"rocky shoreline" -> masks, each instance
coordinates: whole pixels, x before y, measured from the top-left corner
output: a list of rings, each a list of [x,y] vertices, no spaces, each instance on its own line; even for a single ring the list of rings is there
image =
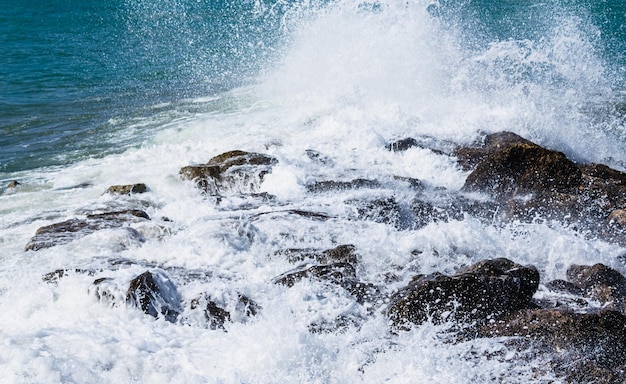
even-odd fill
[[[359,327],[368,316],[386,316],[391,334],[396,334],[426,322],[451,323],[452,342],[478,338],[505,338],[516,348],[544,355],[553,373],[569,382],[622,382],[626,368],[626,277],[605,265],[570,265],[566,279],[544,282],[536,268],[522,265],[506,258],[486,259],[450,274],[416,274],[405,287],[398,290],[364,280],[359,273],[360,250],[352,244],[340,244],[330,249],[304,248],[283,249],[265,257],[286,259],[293,267],[268,282],[289,288],[304,280],[318,281],[328,287],[329,293],[347,296],[363,309],[356,316],[341,316],[331,321],[309,324],[310,333],[341,332],[349,327]],[[373,189],[401,189],[413,195],[408,203],[399,201],[393,195],[376,198],[349,198],[342,201],[353,213],[349,220],[381,223],[399,231],[419,229],[433,222],[463,220],[469,217],[491,223],[556,221],[577,229],[582,235],[626,246],[626,174],[601,164],[576,164],[562,153],[544,148],[508,131],[485,136],[473,146],[459,147],[446,143],[434,143],[426,138],[408,138],[387,144],[388,151],[401,152],[414,147],[426,148],[441,156],[450,156],[469,174],[461,191],[449,191],[431,187],[420,180],[386,174],[377,179],[316,180],[306,185],[307,193],[331,195],[346,191]],[[183,297],[180,288],[194,281],[206,281],[212,279],[212,272],[159,265],[151,261],[117,258],[86,268],[62,267],[42,277],[53,285],[71,273],[94,275],[94,281],[86,290],[98,300],[112,306],[127,306],[176,324],[189,325],[191,319],[202,318],[205,328],[227,331],[229,322],[245,323],[264,313],[256,297],[234,291],[217,296],[209,292],[198,292],[194,297]],[[238,203],[238,214],[249,212],[250,221],[259,215],[278,214],[322,222],[335,219],[332,215],[302,207],[281,208],[276,196],[261,192],[261,184],[279,160],[269,155],[235,150],[219,155],[202,164],[184,166],[180,170],[180,181],[200,189],[210,204]],[[147,185],[139,184],[111,186],[105,193],[120,197],[120,204],[111,210],[92,212],[40,228],[25,247],[28,253],[63,245],[102,230],[122,231],[125,247],[138,247],[146,241],[166,241],[173,223],[167,218],[152,218],[142,209],[140,195],[151,191]],[[129,282],[117,280],[115,272],[130,265],[145,270]],[[317,151],[309,150],[306,155],[319,167],[328,167],[331,160]],[[255,241],[255,230],[238,227],[240,237]],[[267,213],[253,209],[260,206],[277,207]],[[14,182],[6,189],[17,193],[21,184]],[[397,281],[397,276],[389,275],[389,281]]]

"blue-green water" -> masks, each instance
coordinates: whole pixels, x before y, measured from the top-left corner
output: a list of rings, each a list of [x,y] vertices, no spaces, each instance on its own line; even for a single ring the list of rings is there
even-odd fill
[[[151,106],[209,95],[246,83],[268,59],[277,40],[277,26],[273,13],[257,14],[252,3],[229,1],[128,1],[121,0],[51,1],[36,0],[16,1],[2,0],[0,6],[0,171],[12,171],[57,164],[121,149],[127,140],[135,143],[137,138],[123,134],[131,123],[154,112]]]
[[[1,0],[0,5],[0,172],[11,172],[52,165],[63,165],[91,156],[100,156],[139,144],[144,136],[159,130],[160,122],[149,122],[149,117],[161,112],[180,117],[199,112],[203,106],[185,100],[212,95],[254,81],[259,71],[269,68],[282,54],[282,47],[308,9],[331,7],[333,2],[225,0],[85,0],[81,1]],[[626,2],[619,0],[589,1],[575,0],[549,1],[504,0],[500,1],[472,0],[457,1],[442,0],[429,5],[430,14],[462,37],[460,41],[468,51],[484,49],[495,42],[525,41],[534,46],[546,44],[557,28],[572,28],[590,44],[589,56],[601,61],[609,84],[617,92],[623,88],[626,71]],[[385,12],[385,2],[354,2],[355,7],[373,12]],[[545,76],[546,70],[538,63],[532,63],[522,71],[522,76]],[[559,81],[551,74],[541,81]]]

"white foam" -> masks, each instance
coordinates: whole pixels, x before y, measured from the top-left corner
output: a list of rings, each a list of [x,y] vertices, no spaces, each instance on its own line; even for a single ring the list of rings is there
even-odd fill
[[[578,159],[626,161],[626,155],[614,132],[597,130],[585,108],[594,89],[604,93],[603,71],[575,21],[558,25],[542,43],[526,41],[495,42],[479,51],[465,49],[462,38],[445,28],[426,11],[427,2],[380,1],[381,12],[358,11],[357,2],[345,0],[287,26],[299,25],[280,65],[267,72],[258,85],[231,91],[217,97],[193,99],[188,103],[206,103],[207,112],[193,117],[162,113],[146,123],[159,125],[159,133],[139,147],[120,154],[87,160],[62,169],[37,170],[20,179],[28,188],[0,198],[0,340],[6,353],[0,356],[0,376],[11,382],[291,383],[296,382],[488,382],[504,377],[507,382],[527,382],[541,372],[541,360],[519,365],[517,353],[493,339],[453,345],[440,338],[440,328],[429,325],[391,336],[383,314],[369,315],[341,292],[331,293],[319,283],[304,281],[288,288],[271,283],[272,278],[294,267],[273,252],[288,248],[330,248],[340,244],[355,244],[361,259],[358,274],[364,280],[398,289],[416,273],[451,272],[484,258],[503,257],[539,268],[543,281],[564,277],[568,265],[602,262],[626,273],[617,258],[624,249],[598,240],[591,240],[557,224],[488,225],[473,219],[434,223],[418,230],[397,230],[386,224],[357,221],[343,203],[350,193],[307,195],[306,184],[318,180],[387,179],[391,176],[412,177],[454,191],[462,187],[466,174],[449,157],[421,147],[401,153],[386,151],[385,144],[395,139],[428,135],[442,142],[471,143],[481,132],[512,130]],[[110,307],[87,292],[96,277],[116,277],[121,286],[146,269],[137,265],[115,271],[97,271],[94,276],[71,272],[56,285],[44,283],[41,275],[62,268],[86,267],[111,256],[166,266],[206,270],[213,278],[179,287],[186,304],[198,295],[242,292],[262,306],[260,314],[246,323],[227,323],[225,332],[159,321],[124,305]],[[268,153],[281,161],[262,184],[262,190],[278,196],[278,205],[257,203],[249,213],[233,205],[225,212],[177,174],[181,166],[204,163],[217,154],[234,149]],[[171,220],[165,229],[145,228],[146,243],[138,244],[121,230],[102,231],[68,244],[30,253],[22,250],[38,227],[120,203],[138,204],[156,221],[165,216]],[[366,321],[341,333],[315,334],[308,331],[309,324],[345,314]],[[109,185],[146,182],[151,192],[126,199],[103,194]],[[535,79],[519,80],[528,68],[545,71],[546,77],[563,75],[565,88]],[[388,188],[359,192],[365,198],[393,195],[400,200],[412,197],[410,192]],[[327,214],[324,222],[288,213],[291,208]],[[323,163],[305,155],[307,149],[318,151]],[[400,280],[385,282],[390,273]]]

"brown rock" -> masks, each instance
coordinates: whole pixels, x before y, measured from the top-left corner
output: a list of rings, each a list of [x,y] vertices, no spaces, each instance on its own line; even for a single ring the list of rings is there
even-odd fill
[[[257,192],[260,185],[264,177],[278,161],[273,157],[263,154],[240,151],[230,151],[214,157],[205,164],[195,165],[183,167],[179,172],[182,178],[195,181],[198,187],[202,189],[209,195],[218,195],[226,193],[236,193],[249,194]]]
[[[38,250],[68,243],[72,241],[103,229],[118,228],[123,227],[128,223],[133,223],[150,220],[149,216],[143,211],[139,210],[126,210],[87,215],[85,218],[76,218],[42,227],[37,230],[35,235],[26,246],[26,250]],[[132,228],[128,228],[129,233],[138,239],[143,239],[142,235]]]
[[[551,360],[552,369],[559,376],[565,378],[567,382],[584,383],[608,383],[623,382],[623,373],[626,368],[626,317],[618,311],[605,310],[594,313],[578,313],[561,309],[526,309],[510,314],[501,320],[481,326],[479,336],[490,337],[515,336],[522,349],[532,348],[539,353],[544,353],[547,358]]]
[[[420,275],[413,278],[409,285],[395,294],[390,298],[387,314],[394,327],[404,328],[408,323],[419,324],[430,319],[436,323],[452,320],[465,323],[497,318],[513,311],[530,306],[530,301],[538,286],[539,280],[538,271],[533,267],[524,267],[507,259],[498,259],[481,261],[452,276],[448,276],[438,273],[426,276]]]
[[[566,158],[563,153],[549,150],[532,144],[515,144],[489,155],[480,162],[475,169],[467,178],[463,190],[468,191],[478,191],[488,193],[499,199],[532,193],[543,194],[558,192],[568,192],[573,190],[581,184],[582,176],[581,172],[575,164]]]
[[[518,135],[513,133],[505,131],[486,135],[482,144],[477,146],[469,147],[458,147],[453,151],[453,155],[458,159],[459,163],[464,170],[469,170],[473,168],[489,155],[513,145],[521,144],[536,145],[530,141],[525,139]]]
[[[123,185],[118,185],[112,186],[107,189],[107,193],[117,195],[124,195],[137,194],[144,193],[148,191],[148,189],[146,185],[142,183],[135,184]]]

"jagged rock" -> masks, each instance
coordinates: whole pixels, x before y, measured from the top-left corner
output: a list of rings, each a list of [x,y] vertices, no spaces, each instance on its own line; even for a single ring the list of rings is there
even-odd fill
[[[491,194],[498,199],[502,199],[529,194],[542,194],[558,192],[574,192],[582,183],[582,174],[579,168],[562,153],[546,149],[533,144],[514,144],[485,157],[468,176],[463,187],[464,191],[477,191]]]
[[[25,249],[34,251],[68,243],[72,241],[103,229],[118,228],[123,227],[129,223],[135,223],[150,220],[149,216],[144,211],[138,210],[127,210],[86,215],[84,219],[72,219],[39,228],[36,232],[35,236],[30,240]],[[137,231],[136,234],[140,240],[142,237]]]
[[[74,269],[58,269],[52,272],[47,273],[42,276],[42,280],[47,283],[56,285],[63,278],[68,275],[69,271],[80,274],[86,274],[92,276],[97,272],[92,269],[84,269],[76,268]]]
[[[315,150],[309,149],[305,151],[305,152],[308,158],[312,161],[319,164],[326,166],[333,166],[334,162],[327,156]]]
[[[626,316],[617,311],[605,310],[593,313],[578,313],[564,309],[525,309],[510,314],[499,320],[481,325],[477,335],[484,337],[494,337],[511,336],[515,337],[521,350],[531,348],[551,359],[552,368],[557,375],[565,378],[567,382],[586,383],[608,383],[623,382],[623,374],[626,367]]]
[[[431,203],[420,198],[416,197],[411,201],[410,208],[414,216],[413,221],[413,227],[416,229],[422,228],[432,222],[442,221],[446,222],[450,219],[457,219],[462,218],[462,213],[456,210],[447,210],[444,208],[436,207]]]
[[[336,181],[332,180],[328,181],[320,181],[307,185],[307,191],[314,193],[319,193],[333,191],[341,191],[357,189],[363,189],[367,188],[374,189],[381,188],[382,185],[379,181],[359,178],[349,181]]]
[[[387,145],[387,149],[390,151],[397,152],[405,151],[411,148],[416,147],[420,147],[420,144],[416,139],[408,137],[410,138],[406,138],[398,140]]]
[[[391,225],[398,229],[405,229],[408,227],[409,221],[396,200],[392,197],[381,198],[370,200],[353,199],[345,201],[348,204],[355,207],[357,215],[360,220],[366,220]]]
[[[230,302],[220,305],[208,295],[205,294],[191,301],[191,310],[203,309],[205,319],[207,323],[208,328],[215,330],[225,330],[225,323],[233,321],[245,322],[249,318],[257,315],[260,310],[260,306],[252,300],[246,296],[238,293]],[[232,308],[230,312],[225,307]]]
[[[616,270],[605,265],[599,263],[591,266],[579,265],[572,265],[567,271],[567,277],[572,284],[579,288],[583,296],[600,302],[605,307],[609,307],[624,312],[626,305],[626,278]]]
[[[387,150],[395,152],[402,152],[415,147],[424,149],[428,149],[434,153],[440,155],[445,155],[445,152],[438,149],[432,148],[428,146],[414,138],[407,138],[401,139],[394,142],[390,143],[386,146]]]
[[[278,163],[277,159],[267,155],[236,150],[224,153],[211,159],[205,164],[185,166],[179,172],[182,178],[195,181],[196,185],[209,195],[219,195],[231,193],[249,194],[257,192],[265,175],[270,172],[273,166]]]
[[[144,193],[148,191],[148,189],[146,185],[142,183],[136,183],[138,184],[122,185],[117,185],[109,187],[106,192],[107,193],[115,195],[124,195],[137,194]]]
[[[292,287],[298,282],[305,278],[313,278],[324,281],[339,282],[346,280],[356,280],[356,272],[354,267],[348,263],[331,263],[333,264],[321,265],[315,265],[311,266],[306,264],[284,273],[272,279],[273,283]]]
[[[289,249],[276,251],[274,255],[286,257],[288,261],[292,263],[301,262],[307,259],[310,259],[320,264],[343,263],[348,263],[354,265],[358,263],[358,254],[354,245],[348,244],[340,245],[334,248],[326,250],[319,250],[310,248],[306,249]]]
[[[166,273],[160,270],[147,271],[132,280],[126,294],[126,300],[127,302],[140,308],[143,312],[156,318],[162,316],[168,321],[175,322],[182,311],[181,302],[181,297],[175,286]]]
[[[536,145],[530,141],[527,140],[516,134],[505,131],[486,135],[480,145],[469,147],[459,147],[453,150],[453,155],[457,158],[459,163],[464,170],[471,170],[489,155],[513,145],[521,144]]]
[[[476,321],[483,321],[500,317],[510,312],[531,306],[531,297],[537,289],[539,281],[538,271],[533,267],[525,267],[503,258],[478,262],[452,276],[448,276],[438,273],[427,275],[417,275],[408,285],[390,298],[387,314],[393,326],[403,328],[410,323],[419,324],[430,319],[436,323],[452,320],[465,323]]]

